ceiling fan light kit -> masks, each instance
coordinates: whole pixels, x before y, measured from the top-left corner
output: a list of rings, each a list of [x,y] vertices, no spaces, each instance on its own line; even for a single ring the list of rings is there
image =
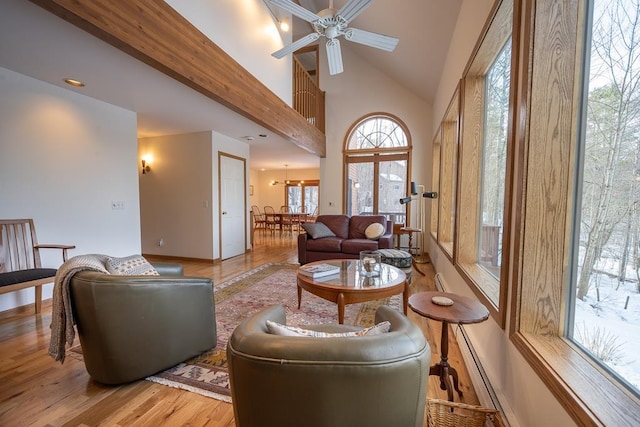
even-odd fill
[[[290,0],[266,0],[270,3],[312,24],[314,32],[271,54],[279,59],[301,48],[318,40],[321,36],[327,38],[326,47],[330,76],[344,72],[339,37],[343,35],[346,40],[390,52],[394,50],[399,40],[393,37],[354,28],[349,28],[348,24],[373,3],[374,0],[348,0],[337,12],[333,7],[333,0],[330,0],[329,8],[322,10],[316,14],[304,8]]]

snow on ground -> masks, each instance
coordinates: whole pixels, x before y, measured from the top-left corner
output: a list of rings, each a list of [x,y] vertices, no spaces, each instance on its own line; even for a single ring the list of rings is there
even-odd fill
[[[636,388],[636,392],[640,392],[640,295],[637,290],[637,282],[623,282],[616,291],[618,284],[617,280],[604,274],[598,274],[596,280],[592,280],[592,285],[584,302],[576,298],[575,326],[577,331],[586,329],[593,334],[597,329],[612,337],[616,337],[615,343],[621,345],[620,359],[617,363],[608,361],[609,366],[628,382]],[[593,282],[599,281],[599,288],[600,300],[597,299],[597,289]],[[628,308],[624,309],[627,297],[629,297]],[[578,337],[575,331],[573,336]]]

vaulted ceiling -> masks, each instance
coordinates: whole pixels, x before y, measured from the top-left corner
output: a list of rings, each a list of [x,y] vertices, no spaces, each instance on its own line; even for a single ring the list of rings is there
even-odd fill
[[[268,134],[268,150],[260,137],[251,142],[251,168],[280,168],[286,158],[290,168],[318,167],[318,159],[258,125],[99,40],[89,36],[81,30],[29,2],[22,0],[3,0],[0,22],[0,66],[62,87],[60,78],[69,67],[99,83],[83,92],[87,95],[138,113],[138,136],[145,136],[200,131],[212,128],[225,135],[242,140],[249,135]],[[343,55],[357,55],[428,102],[433,99],[462,0],[404,0],[396,2],[377,0],[352,22],[353,26],[364,30],[386,34],[401,39],[396,50],[390,53],[348,42],[343,42]],[[302,5],[311,9],[320,10],[329,6],[329,0],[299,0]],[[294,39],[301,33],[308,33],[308,24],[302,21],[294,21]],[[115,74],[128,76],[126,80],[109,78]],[[339,8],[345,0],[335,0],[334,8]],[[163,101],[168,96],[175,101],[170,104]]]

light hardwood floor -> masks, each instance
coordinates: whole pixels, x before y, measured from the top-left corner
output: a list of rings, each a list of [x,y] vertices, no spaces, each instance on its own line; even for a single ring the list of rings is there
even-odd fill
[[[186,391],[176,389],[142,380],[122,386],[104,386],[91,380],[81,361],[68,357],[62,366],[48,356],[51,313],[51,300],[44,301],[42,314],[33,315],[33,305],[0,313],[0,426],[235,426],[232,405]],[[211,277],[215,283],[220,283],[241,273],[268,262],[297,263],[297,248],[295,236],[273,237],[257,232],[254,239],[254,250],[244,255],[217,263],[178,260],[184,265],[186,275]],[[455,341],[451,337],[449,362],[458,369],[463,398],[455,400],[477,405],[477,400]],[[432,364],[439,359],[439,325],[409,312],[408,316],[420,326],[432,346]],[[434,272],[430,264],[420,264],[426,276],[415,273],[410,292],[434,289],[433,278]],[[446,399],[446,392],[439,389],[439,380],[430,376],[428,396]]]

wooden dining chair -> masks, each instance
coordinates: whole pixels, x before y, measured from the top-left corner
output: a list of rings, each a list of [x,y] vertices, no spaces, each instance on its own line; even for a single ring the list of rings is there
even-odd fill
[[[264,214],[262,213],[257,205],[252,205],[251,207],[251,211],[253,215],[254,230],[257,229],[262,229],[263,233],[266,231],[266,219]]]
[[[268,206],[264,206],[263,210],[265,217],[265,223],[267,228],[273,233],[279,226],[279,222],[274,209],[272,206],[266,205]]]
[[[307,223],[308,222],[315,222],[317,218],[318,214],[318,206],[316,206],[312,212],[313,213],[308,214],[305,219]]]
[[[280,223],[282,228],[282,231],[287,230],[291,233],[293,233],[294,222],[294,217],[295,215],[292,210],[288,205],[284,205],[280,207],[281,221]]]

